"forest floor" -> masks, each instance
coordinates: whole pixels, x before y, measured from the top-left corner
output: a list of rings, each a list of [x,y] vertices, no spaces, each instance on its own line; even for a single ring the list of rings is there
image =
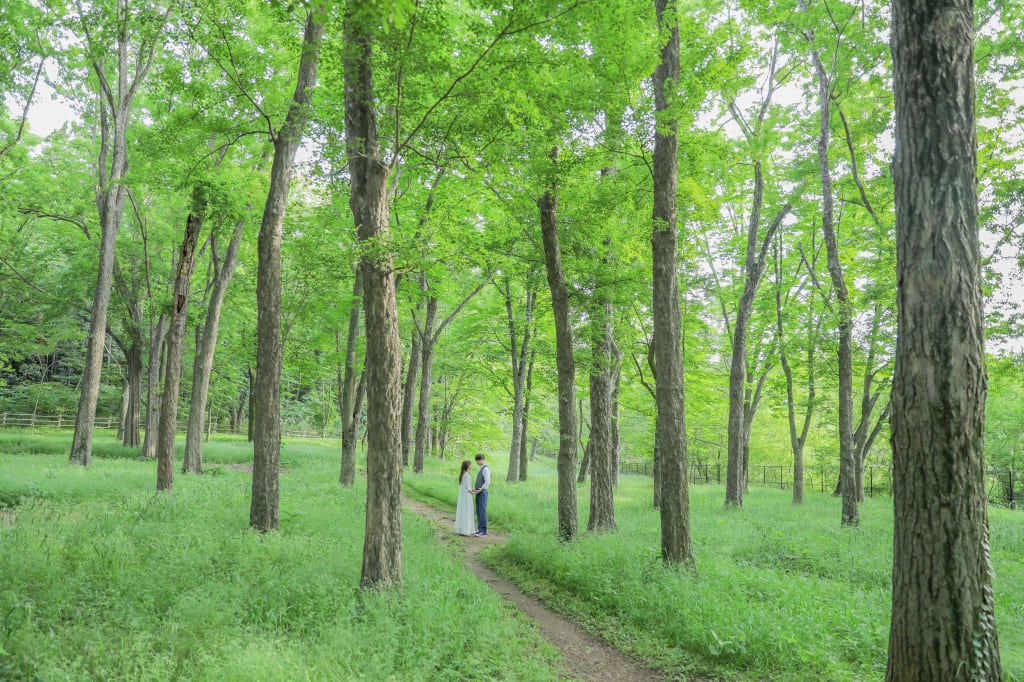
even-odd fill
[[[566,673],[572,677],[590,682],[649,682],[663,680],[661,676],[616,649],[603,640],[589,633],[579,625],[551,609],[538,599],[524,593],[515,585],[484,564],[476,555],[484,547],[504,543],[505,537],[490,532],[487,537],[462,537],[450,532],[442,541],[450,540],[457,547],[461,547],[464,564],[478,578],[507,599],[536,624],[541,635],[562,653]],[[406,509],[435,522],[440,534],[454,527],[454,514],[403,495],[403,504]]]

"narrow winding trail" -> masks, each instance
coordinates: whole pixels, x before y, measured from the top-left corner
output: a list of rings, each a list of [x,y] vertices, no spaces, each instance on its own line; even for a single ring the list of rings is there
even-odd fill
[[[539,600],[523,593],[513,584],[482,563],[475,555],[484,547],[505,542],[502,536],[491,533],[485,538],[454,536],[454,514],[403,495],[403,505],[409,511],[433,521],[439,529],[451,532],[456,542],[463,547],[463,562],[474,575],[514,604],[518,609],[535,622],[542,636],[563,653],[564,672],[572,677],[589,682],[661,682],[660,676],[612,647],[607,643],[584,630],[578,625],[552,610]]]

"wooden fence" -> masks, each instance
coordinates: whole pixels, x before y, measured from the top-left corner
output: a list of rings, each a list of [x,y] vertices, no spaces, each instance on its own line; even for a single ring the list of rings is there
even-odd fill
[[[74,428],[76,418],[75,414],[57,415],[51,415],[8,413],[0,413],[0,428],[42,428],[69,429]],[[286,425],[282,429],[282,435],[291,437],[312,438],[340,438],[340,433],[317,431],[311,431],[307,429],[290,429]],[[101,429],[118,429],[118,418],[111,416],[99,417],[95,417],[94,428]],[[186,432],[187,420],[181,419],[177,426],[177,432],[182,433]],[[209,425],[213,434],[218,432],[216,423]],[[246,426],[243,422],[243,433]]]

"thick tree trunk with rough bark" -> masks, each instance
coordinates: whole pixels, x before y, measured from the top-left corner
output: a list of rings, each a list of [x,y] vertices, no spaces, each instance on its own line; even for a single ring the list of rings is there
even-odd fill
[[[577,430],[575,383],[575,367],[573,351],[572,328],[569,314],[568,295],[564,277],[557,228],[557,187],[553,184],[538,201],[546,265],[547,278],[551,294],[556,334],[556,358],[558,382],[559,428],[559,448],[557,462],[558,492],[558,538],[564,542],[574,541],[578,534],[577,492],[576,488]],[[552,154],[552,159],[557,160],[557,148]]]
[[[368,250],[361,258],[364,295],[366,342],[365,381],[367,401],[367,500],[361,583],[364,588],[386,588],[400,585],[403,579],[401,513],[402,462],[401,453],[401,348],[398,329],[395,277],[390,254]],[[388,180],[392,169],[381,159],[378,141],[372,65],[372,36],[367,17],[354,15],[351,4],[346,13],[344,27],[345,132],[351,179],[350,205],[360,242],[364,244],[385,239],[389,230]]]
[[[339,379],[339,403],[342,425],[342,451],[339,482],[343,487],[353,487],[355,478],[357,434],[361,401],[361,387],[356,385],[360,382],[357,377],[356,355],[359,332],[359,322],[362,305],[363,290],[361,268],[357,268],[354,276],[352,301],[349,314],[343,375]]]
[[[984,325],[977,202],[973,28],[973,4],[967,0],[956,0],[943,4],[921,0],[894,0],[892,43],[896,113],[896,150],[893,165],[896,216],[898,332],[892,398],[893,491],[895,512],[892,615],[886,682],[914,682],[925,680],[998,682],[1002,677],[994,610],[985,487],[984,410],[987,390],[983,333]]]
[[[678,84],[680,73],[680,43],[678,18],[667,0],[654,0],[659,26],[668,31],[668,37],[661,50],[660,59],[653,76],[656,122],[653,162],[654,188],[652,244],[653,262],[653,345],[656,362],[656,443],[659,476],[662,488],[659,504],[661,523],[661,552],[663,560],[670,564],[693,564],[693,554],[689,518],[683,374],[681,355],[681,323],[676,256],[677,239],[676,226],[678,167],[678,121],[665,111],[669,109],[668,92]]]
[[[168,319],[165,314],[161,314],[150,332],[150,352],[148,361],[147,378],[146,424],[145,434],[140,454],[143,459],[152,459],[156,457],[156,448],[160,409],[160,394],[159,389],[164,347],[168,324]]]
[[[325,3],[316,2],[307,15],[295,90],[285,120],[273,140],[274,151],[269,188],[258,239],[257,298],[257,361],[253,397],[253,427],[254,461],[249,525],[262,533],[279,528],[279,468],[281,437],[280,388],[283,352],[281,334],[281,267],[280,250],[295,155],[300,145],[310,111],[312,90],[315,85],[326,12]]]
[[[591,420],[589,444],[591,477],[591,489],[588,531],[611,531],[617,529],[614,511],[614,482],[612,472],[613,459],[612,408],[612,349],[613,345],[612,310],[611,302],[606,300],[604,292],[599,288],[591,320],[591,339],[592,359],[589,379]]]
[[[203,424],[209,392],[209,386],[219,329],[220,318],[224,299],[234,271],[245,222],[239,221],[236,225],[227,249],[222,260],[217,257],[215,237],[211,239],[211,258],[214,264],[214,279],[202,332],[198,338],[193,370],[191,397],[186,436],[183,466],[183,473],[203,473],[202,452]]]
[[[180,382],[182,371],[182,358],[187,324],[191,277],[195,262],[195,252],[204,217],[206,202],[199,187],[193,193],[193,208],[188,216],[172,293],[172,306],[166,344],[165,374],[161,404],[156,451],[157,461],[157,480],[156,487],[159,492],[173,488],[175,446]]]

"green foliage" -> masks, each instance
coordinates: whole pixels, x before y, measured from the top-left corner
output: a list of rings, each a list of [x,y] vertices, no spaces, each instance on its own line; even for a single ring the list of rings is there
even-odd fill
[[[340,490],[336,483],[337,443],[286,442],[282,454],[282,532],[258,535],[246,529],[250,479],[244,469],[224,464],[237,458],[238,443],[216,441],[207,445],[208,475],[182,477],[171,494],[154,494],[155,463],[105,459],[103,443],[97,442],[98,458],[88,470],[66,465],[67,435],[0,441],[0,584],[0,678],[7,680],[66,679],[87,680],[324,680],[351,679],[396,680],[555,680],[552,650],[496,595],[472,577],[437,539],[433,527],[413,515],[404,519],[405,589],[396,595],[358,591],[365,489]],[[28,454],[46,449],[60,450],[58,454]]]
[[[507,544],[484,555],[494,567],[588,627],[674,677],[712,674],[715,680],[828,680],[837,682],[876,679],[884,675],[891,601],[892,511],[889,499],[867,500],[859,529],[840,529],[833,521],[839,501],[831,496],[809,493],[805,506],[793,507],[788,492],[752,487],[743,511],[723,509],[721,486],[690,486],[690,499],[697,569],[694,573],[669,569],[660,563],[658,513],[651,508],[651,479],[624,475],[616,494],[617,534],[585,535],[570,546],[556,540],[554,463],[541,458],[531,465],[530,481],[512,486],[494,480],[489,505],[490,524],[511,536]],[[1004,669],[1012,676],[1024,676],[1024,613],[1017,602],[1024,591],[1024,538],[1019,511],[990,509],[997,619]],[[447,507],[455,504],[454,464],[431,464],[424,475],[406,477],[405,488],[415,496]],[[582,487],[580,509],[585,516],[587,488]]]

